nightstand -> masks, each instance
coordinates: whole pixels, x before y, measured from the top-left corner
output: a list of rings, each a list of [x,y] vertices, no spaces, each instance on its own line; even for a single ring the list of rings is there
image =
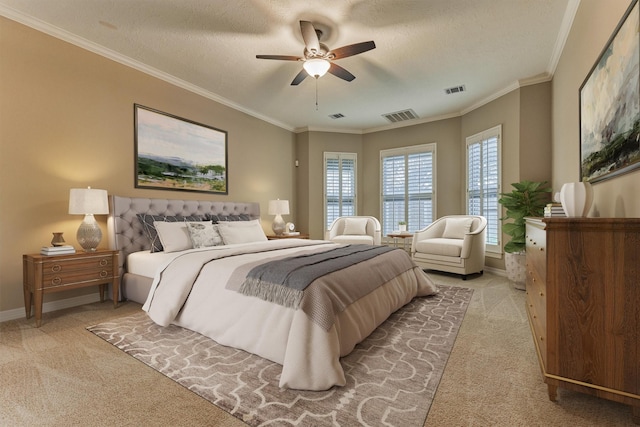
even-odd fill
[[[95,252],[80,252],[73,254],[47,256],[38,254],[23,255],[23,283],[26,318],[30,319],[32,302],[35,308],[35,314],[36,328],[41,326],[43,294],[63,291],[85,287],[99,285],[101,302],[104,302],[104,295],[107,284],[112,283],[114,308],[118,306],[119,276],[118,250],[99,250]]]
[[[309,239],[309,234],[299,233],[301,234],[289,235],[285,234],[279,235],[269,235],[267,236],[268,240],[286,239],[290,238]]]

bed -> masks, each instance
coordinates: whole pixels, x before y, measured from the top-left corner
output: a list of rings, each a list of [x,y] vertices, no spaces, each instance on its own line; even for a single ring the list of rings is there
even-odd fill
[[[435,285],[404,251],[366,245],[342,245],[320,240],[286,239],[267,241],[266,237],[248,242],[232,239],[230,244],[192,248],[151,252],[153,244],[146,233],[141,218],[178,217],[189,222],[202,218],[220,219],[220,230],[255,229],[260,217],[259,203],[241,203],[133,198],[110,196],[110,210],[108,225],[110,247],[120,251],[122,297],[143,304],[143,308],[154,321],[163,326],[173,324],[195,331],[220,343],[253,353],[282,365],[279,387],[309,390],[322,390],[344,385],[346,380],[339,358],[348,354],[392,313],[417,296],[431,295],[436,292]],[[262,286],[250,286],[249,276],[259,270],[263,277],[274,275],[281,264],[294,263],[296,267],[282,276],[293,277],[293,271],[303,270],[298,263],[305,262],[305,268],[321,264],[317,259],[343,260],[348,257],[362,257],[360,262],[305,279],[310,283],[303,291],[286,289],[275,297],[260,294]],[[244,221],[233,225],[231,218]],[[347,284],[356,284],[351,291]],[[323,305],[317,302],[323,300],[329,301]]]

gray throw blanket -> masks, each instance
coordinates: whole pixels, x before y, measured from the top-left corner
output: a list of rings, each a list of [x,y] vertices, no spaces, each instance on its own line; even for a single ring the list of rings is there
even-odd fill
[[[354,244],[339,247],[325,252],[300,255],[264,263],[252,268],[238,291],[244,295],[253,296],[291,308],[298,308],[302,299],[304,290],[316,279],[327,274],[337,271],[388,252],[395,249],[385,246],[379,246]]]

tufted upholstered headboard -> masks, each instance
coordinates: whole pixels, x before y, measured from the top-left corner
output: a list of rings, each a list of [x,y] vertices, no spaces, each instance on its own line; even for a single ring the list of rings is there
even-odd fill
[[[119,250],[120,273],[124,274],[126,258],[132,252],[150,249],[150,243],[143,231],[142,225],[137,216],[140,212],[155,215],[178,215],[182,216],[211,214],[216,215],[235,215],[246,214],[252,219],[260,219],[260,205],[256,202],[221,202],[189,200],[139,198],[130,198],[111,195],[109,199],[109,214],[107,223],[109,248]]]

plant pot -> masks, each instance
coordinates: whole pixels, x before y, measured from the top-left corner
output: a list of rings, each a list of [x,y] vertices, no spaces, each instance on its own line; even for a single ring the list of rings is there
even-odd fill
[[[518,252],[516,253],[505,253],[505,266],[508,279],[514,283],[514,287],[519,290],[525,290],[526,278],[526,256],[524,252]]]
[[[407,228],[407,226],[405,225],[399,225],[399,230],[402,234],[402,232],[406,232]]]

